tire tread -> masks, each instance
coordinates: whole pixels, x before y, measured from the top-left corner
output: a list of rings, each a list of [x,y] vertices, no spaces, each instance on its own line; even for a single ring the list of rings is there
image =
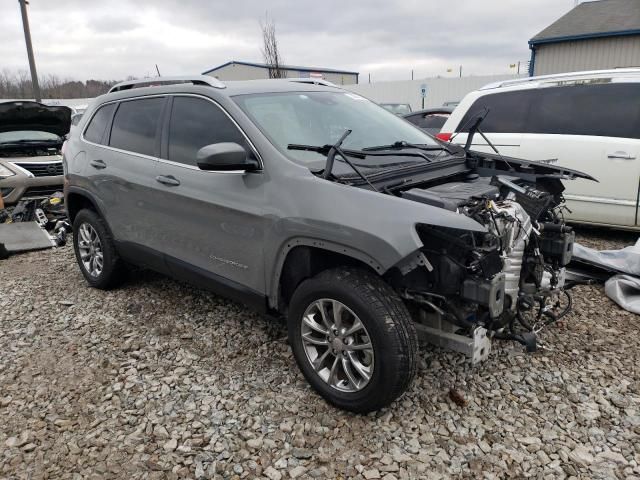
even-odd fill
[[[124,281],[126,274],[124,263],[118,254],[109,228],[103,218],[91,209],[82,209],[76,216],[74,222],[74,248],[80,269],[90,286],[100,289],[109,290],[118,286]],[[91,224],[98,231],[102,244],[104,262],[102,275],[97,279],[91,277],[86,274],[79,258],[77,247],[77,239],[75,232],[79,226],[84,221]]]

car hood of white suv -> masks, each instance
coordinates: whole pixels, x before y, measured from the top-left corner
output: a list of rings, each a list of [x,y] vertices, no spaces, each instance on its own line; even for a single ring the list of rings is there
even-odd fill
[[[0,103],[0,132],[25,131],[39,131],[48,132],[62,137],[69,132],[71,124],[71,109],[65,106],[48,106],[37,102],[29,101],[14,101],[8,102]]]

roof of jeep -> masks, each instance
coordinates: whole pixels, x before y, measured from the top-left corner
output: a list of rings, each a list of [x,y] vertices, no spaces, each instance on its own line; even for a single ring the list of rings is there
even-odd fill
[[[270,79],[265,80],[230,81],[222,84],[222,88],[208,85],[195,85],[187,82],[135,87],[108,93],[100,97],[96,103],[102,103],[106,101],[167,93],[197,93],[214,96],[231,96],[247,94],[281,92],[328,91],[343,91],[339,88],[330,86],[299,82],[285,79]]]
[[[293,81],[285,79],[270,79],[268,80],[256,80],[234,81],[225,82],[226,90],[230,96],[233,95],[259,93],[307,91],[331,91],[342,90],[336,87]]]

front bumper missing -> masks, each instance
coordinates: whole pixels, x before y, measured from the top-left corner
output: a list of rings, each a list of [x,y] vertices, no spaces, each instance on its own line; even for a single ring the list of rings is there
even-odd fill
[[[461,335],[454,332],[459,328],[441,319],[439,319],[433,327],[418,323],[414,324],[420,339],[437,346],[465,354],[471,361],[474,365],[487,359],[491,351],[491,340],[488,336],[485,328],[478,326],[473,329],[471,335]]]

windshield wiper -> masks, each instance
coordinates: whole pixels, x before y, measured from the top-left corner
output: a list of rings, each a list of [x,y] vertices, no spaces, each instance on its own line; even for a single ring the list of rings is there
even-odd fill
[[[469,153],[472,145],[472,141],[475,134],[479,133],[486,142],[506,165],[513,171],[513,168],[494,145],[486,136],[479,127],[489,113],[489,109],[485,107],[485,111],[477,117],[469,129],[467,139],[464,147],[463,147],[466,152]],[[450,141],[454,139],[452,137]]]
[[[321,178],[328,179],[331,173],[336,155],[340,155],[343,159],[374,191],[378,192],[378,190],[360,170],[348,157],[349,155],[363,158],[366,156],[356,151],[350,152],[346,152],[341,149],[341,146],[344,141],[353,131],[348,128],[334,145],[317,146],[289,144],[287,149],[298,150],[312,151],[326,155],[327,159],[324,171]]]
[[[401,150],[410,148],[417,149],[425,151],[435,151],[448,150],[445,146],[439,145],[422,145],[409,143],[405,141],[397,141],[392,144],[367,147],[363,148],[362,151],[373,151],[396,150]]]

